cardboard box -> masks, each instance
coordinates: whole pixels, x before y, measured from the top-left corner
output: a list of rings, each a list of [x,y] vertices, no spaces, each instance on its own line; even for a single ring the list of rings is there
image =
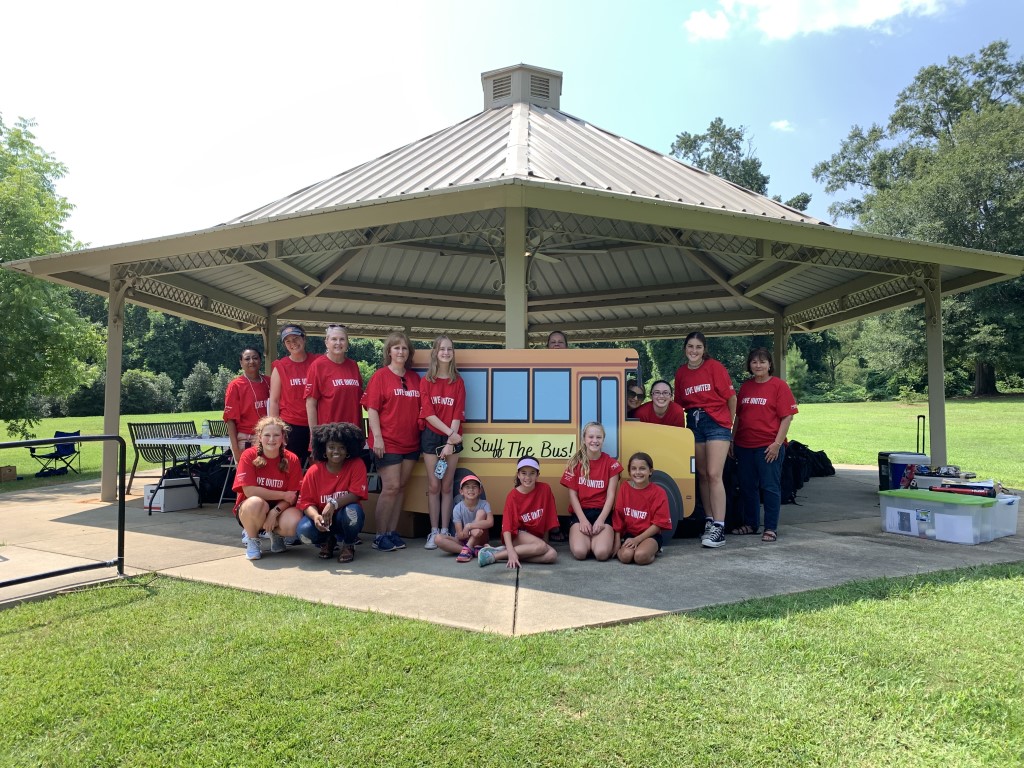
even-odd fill
[[[17,479],[17,470],[15,465],[8,465],[0,467],[0,482],[9,482]]]
[[[153,499],[153,495],[158,484],[146,484],[144,490],[144,510],[149,511],[150,500],[153,500],[152,511],[168,512],[193,509],[199,507],[199,497],[197,491],[188,478],[174,478],[165,481]]]
[[[892,490],[879,491],[882,531],[948,542],[972,545],[1016,534],[1019,505],[1019,497],[1002,495],[995,498],[941,494],[926,490]]]

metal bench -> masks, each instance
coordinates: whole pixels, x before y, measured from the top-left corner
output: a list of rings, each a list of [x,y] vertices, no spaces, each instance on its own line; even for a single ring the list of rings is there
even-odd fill
[[[187,460],[190,455],[190,448],[182,446],[155,446],[151,445],[139,446],[136,442],[141,439],[154,439],[198,435],[194,421],[172,422],[127,423],[129,430],[135,455],[127,488],[126,494],[130,493],[140,456],[150,463],[158,463],[166,469],[166,464],[169,459],[174,463]]]

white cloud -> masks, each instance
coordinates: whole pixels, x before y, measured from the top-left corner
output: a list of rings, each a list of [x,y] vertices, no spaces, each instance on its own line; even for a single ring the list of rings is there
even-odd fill
[[[796,126],[786,119],[782,119],[780,120],[772,121],[769,127],[782,132],[793,132],[796,130]]]
[[[690,40],[722,40],[727,38],[731,24],[722,10],[718,10],[713,16],[705,10],[692,12],[683,25],[687,32]]]
[[[886,33],[890,32],[889,23],[903,16],[926,16],[938,14],[953,4],[962,4],[964,0],[719,0],[719,9],[713,11],[703,10],[692,12],[684,24],[691,40],[704,39],[725,39],[732,30],[753,28],[761,32],[766,40],[786,40],[795,36],[831,32],[846,28],[872,29]]]

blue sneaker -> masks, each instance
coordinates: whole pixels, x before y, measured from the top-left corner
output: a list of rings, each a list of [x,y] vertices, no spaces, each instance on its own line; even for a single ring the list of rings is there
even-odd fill
[[[406,543],[399,535],[396,531],[391,531],[388,535],[393,543],[396,549],[404,549],[407,547]]]
[[[486,546],[481,548],[478,554],[478,561],[481,568],[495,563],[496,559],[495,555],[496,549],[488,546]]]
[[[397,548],[389,534],[381,534],[375,537],[371,546],[381,552],[388,552],[395,551]]]

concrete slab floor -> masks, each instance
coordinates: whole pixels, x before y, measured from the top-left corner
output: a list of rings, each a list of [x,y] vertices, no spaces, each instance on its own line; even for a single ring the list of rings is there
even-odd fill
[[[783,506],[778,542],[766,545],[758,536],[728,536],[726,546],[712,551],[693,539],[673,539],[656,562],[647,567],[573,560],[566,545],[559,545],[559,562],[553,565],[527,565],[517,572],[498,564],[482,569],[474,562],[459,565],[452,556],[422,549],[423,540],[410,540],[405,551],[382,553],[373,550],[367,534],[353,564],[319,560],[314,547],[300,546],[272,555],[266,541],[262,560],[247,562],[240,541],[241,531],[227,506],[147,515],[140,494],[128,498],[124,571],[129,575],[148,572],[422,620],[475,631],[519,635],[636,620],[761,597],[805,591],[862,579],[902,576],[977,564],[1024,561],[1024,537],[1018,535],[975,546],[956,545],[881,532],[876,467],[838,466],[835,477],[812,479],[797,497],[798,504]],[[0,581],[116,557],[117,506],[100,502],[98,481],[65,484],[41,497],[31,491],[0,493]],[[116,576],[115,570],[106,568],[0,589],[0,606]]]

